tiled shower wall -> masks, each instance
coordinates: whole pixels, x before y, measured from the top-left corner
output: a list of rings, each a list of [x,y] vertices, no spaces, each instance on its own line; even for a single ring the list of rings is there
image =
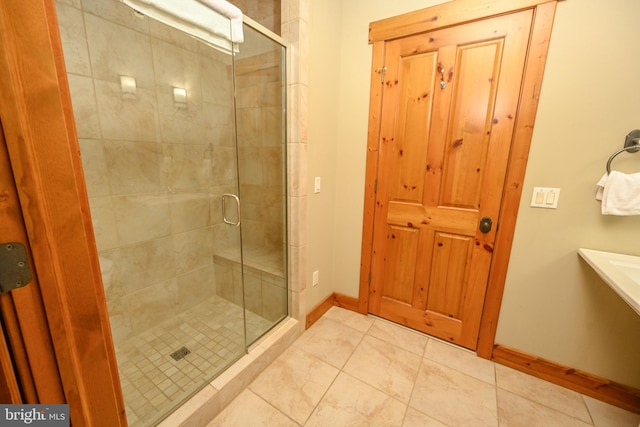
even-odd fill
[[[244,15],[248,16],[276,34],[281,35],[281,0],[228,0],[242,11]]]
[[[58,0],[57,9],[94,225],[115,343],[135,335],[215,294],[213,254],[219,249],[227,251],[239,248],[238,230],[221,223],[220,195],[226,192],[235,193],[234,130],[230,57],[164,25],[136,16],[117,0]],[[136,77],[137,91],[135,99],[122,98],[120,75]],[[173,104],[172,87],[187,89],[187,107],[182,109]]]

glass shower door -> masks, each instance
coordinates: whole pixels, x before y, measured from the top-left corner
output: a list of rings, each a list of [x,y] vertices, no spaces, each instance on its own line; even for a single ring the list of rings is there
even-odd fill
[[[71,95],[109,315],[129,424],[133,426],[154,425],[246,352],[241,261],[240,215],[233,195],[240,194],[236,140],[233,69],[233,56],[161,23],[137,14],[118,0],[56,2]]]
[[[286,145],[285,118],[286,104],[285,47],[244,23],[245,40],[235,58],[237,141],[239,169],[239,182],[242,207],[242,239],[244,292],[247,344],[251,344],[288,314],[286,231]]]

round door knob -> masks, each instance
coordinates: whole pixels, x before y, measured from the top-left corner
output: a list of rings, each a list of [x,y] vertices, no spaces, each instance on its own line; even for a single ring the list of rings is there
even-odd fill
[[[483,233],[488,233],[492,228],[492,219],[489,217],[483,217],[480,221],[479,230]]]

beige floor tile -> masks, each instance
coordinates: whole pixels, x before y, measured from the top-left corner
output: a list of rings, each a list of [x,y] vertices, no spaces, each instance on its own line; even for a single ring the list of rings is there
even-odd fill
[[[367,332],[368,330],[374,322],[374,318],[357,313],[353,311],[344,309],[336,306],[334,306],[326,312],[323,318],[331,319],[357,330],[361,332]]]
[[[636,414],[595,399],[587,396],[582,396],[585,402],[596,427],[640,427],[640,414]]]
[[[428,337],[404,327],[382,319],[375,319],[374,323],[367,332],[367,334],[383,340],[389,343],[422,356],[428,341]]]
[[[431,338],[427,344],[424,356],[429,359],[481,380],[490,384],[495,384],[495,372],[494,363],[488,360],[480,358],[474,353],[462,348]]]
[[[406,409],[406,405],[362,382],[342,372],[336,379],[311,416],[305,426],[310,427],[326,426],[330,427],[343,426],[401,426]]]
[[[586,427],[592,425],[538,403],[534,402],[505,390],[497,389],[498,401],[498,414],[500,423],[500,427]]]
[[[497,411],[495,386],[462,373],[453,369],[424,358],[416,382],[409,406],[436,419],[441,422],[459,427],[468,426],[497,426]]]
[[[418,411],[414,409],[409,407],[407,410],[402,427],[447,427],[447,426],[432,418],[427,416]]]
[[[230,427],[291,427],[299,425],[280,412],[249,390],[245,390],[228,405],[207,427],[229,426]]]
[[[252,391],[291,418],[301,424],[304,423],[338,374],[337,369],[301,350],[296,348],[290,348],[273,362],[267,369],[259,375],[249,387]]]
[[[324,317],[319,320],[300,337],[294,344],[294,346],[301,349],[338,368],[342,368],[361,340],[364,334],[339,322]]]
[[[588,423],[591,423],[591,418],[581,395],[578,393],[543,380],[502,365],[496,364],[496,379],[498,387],[516,394],[530,400],[546,406]]]
[[[370,336],[365,336],[343,369],[343,371],[388,394],[405,403],[409,401],[421,361],[421,356],[403,349],[393,346],[386,342]]]

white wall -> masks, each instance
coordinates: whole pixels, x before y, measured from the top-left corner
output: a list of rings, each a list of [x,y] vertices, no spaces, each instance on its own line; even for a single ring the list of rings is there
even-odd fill
[[[603,174],[607,158],[623,145],[625,135],[632,129],[640,128],[640,58],[637,54],[639,36],[637,22],[640,11],[640,1],[628,0],[611,3],[597,0],[559,2],[557,10],[516,229],[497,335],[496,342],[636,387],[640,387],[640,317],[606,286],[576,254],[577,248],[584,247],[640,255],[640,217],[609,217],[600,215],[600,204],[594,200],[595,184]],[[533,186],[560,187],[561,191],[558,210],[533,209],[528,206]],[[640,154],[621,154],[613,163],[613,167],[631,172],[640,171]]]
[[[609,154],[621,147],[625,133],[640,126],[640,90],[637,18],[640,14],[640,1],[622,0],[613,3],[596,0],[559,1],[544,81],[507,280],[496,342],[616,381],[640,388],[640,319],[578,259],[577,248],[588,247],[640,255],[640,218],[603,218],[594,197],[595,183],[601,176]],[[312,0],[310,24],[309,167],[307,312],[333,291],[358,297],[371,47],[367,43],[369,22],[437,4],[442,1]],[[558,210],[541,210],[528,207],[533,186],[561,187]],[[622,154],[613,166],[640,172],[640,155]],[[311,193],[314,175],[323,175],[323,191],[319,196]],[[317,288],[311,288],[311,271],[321,268],[321,280]]]

